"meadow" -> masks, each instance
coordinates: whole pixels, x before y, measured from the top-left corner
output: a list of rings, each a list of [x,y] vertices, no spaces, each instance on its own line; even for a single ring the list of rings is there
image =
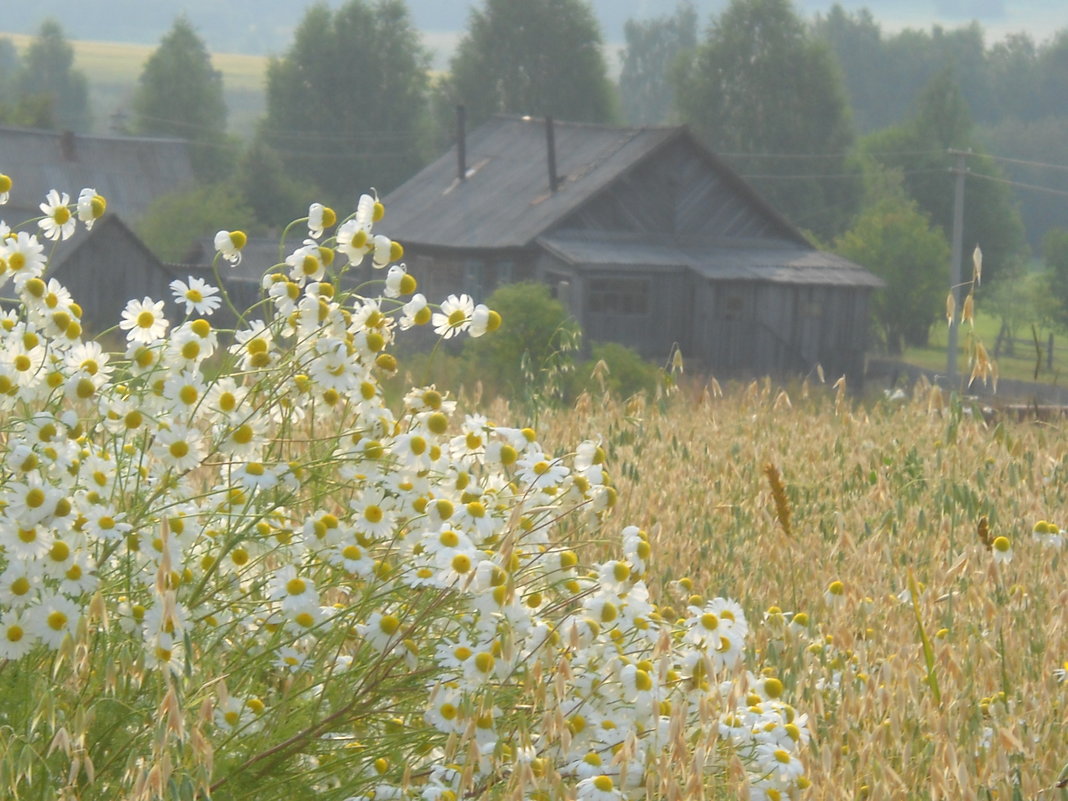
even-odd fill
[[[640,799],[1052,799],[1063,796],[1068,744],[1064,496],[1068,456],[1062,421],[1011,421],[922,382],[907,393],[861,398],[844,384],[755,382],[730,386],[692,377],[653,397],[620,399],[589,389],[564,407],[479,401],[412,378],[394,340],[423,325],[441,339],[493,337],[503,317],[465,294],[430,303],[400,262],[404,247],[373,230],[386,209],[368,194],[345,219],[318,205],[289,229],[310,237],[263,278],[264,299],[227,330],[208,320],[230,298],[204,279],[175,280],[169,299],[130,299],[117,324],[127,342],[113,353],[82,337],[81,307],[49,273],[45,241],[84,235],[107,205],[89,188],[73,203],[53,191],[36,232],[21,229],[0,241],[0,282],[17,298],[0,329],[0,792],[8,798],[218,801],[312,797],[338,801],[506,799],[601,801]],[[214,268],[240,261],[244,232],[218,232]],[[382,276],[349,291],[341,276],[366,259]]]
[[[792,704],[808,713],[813,735],[808,752],[812,799],[1063,799],[1065,790],[1053,789],[1068,767],[1068,616],[1068,565],[1062,540],[1032,530],[1043,518],[1063,524],[1068,463],[1064,423],[986,421],[978,409],[922,384],[907,398],[866,403],[821,386],[798,385],[788,392],[764,381],[720,391],[717,385],[693,388],[665,404],[582,401],[578,410],[559,411],[541,427],[551,443],[600,432],[620,492],[615,516],[647,529],[656,558],[648,576],[655,593],[683,608],[691,587],[738,598],[757,625],[751,658],[782,679]],[[1011,541],[1011,561],[999,562],[990,543],[1000,535]]]

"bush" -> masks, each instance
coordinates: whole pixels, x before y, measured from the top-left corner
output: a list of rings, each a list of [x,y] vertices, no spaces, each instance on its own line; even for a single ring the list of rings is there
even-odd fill
[[[581,372],[583,389],[590,391],[602,390],[620,398],[626,398],[636,394],[654,392],[660,380],[661,372],[659,367],[644,359],[633,349],[617,343],[597,343],[592,346],[590,359],[584,363]]]
[[[551,297],[548,286],[540,283],[523,282],[499,287],[487,300],[488,305],[499,313],[502,319],[500,330],[492,337],[475,339],[465,342],[463,354],[471,369],[471,374],[485,375],[498,393],[523,402],[531,410],[564,397],[569,381],[567,377],[575,370],[574,357],[579,348],[580,331],[561,303]]]

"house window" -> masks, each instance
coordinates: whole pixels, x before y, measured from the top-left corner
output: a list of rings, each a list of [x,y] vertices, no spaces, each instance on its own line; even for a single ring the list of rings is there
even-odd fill
[[[482,261],[474,260],[469,260],[464,263],[464,290],[477,302],[482,300],[485,295],[485,266]]]
[[[514,271],[515,263],[511,260],[501,260],[496,263],[496,282],[498,286],[504,284],[512,283],[514,280]]]
[[[649,279],[627,278],[590,280],[588,292],[588,304],[590,312],[632,316],[648,315],[649,311],[649,297],[651,285]]]
[[[742,317],[745,307],[745,298],[740,294],[731,293],[725,296],[723,303],[723,317],[727,320],[736,320]]]

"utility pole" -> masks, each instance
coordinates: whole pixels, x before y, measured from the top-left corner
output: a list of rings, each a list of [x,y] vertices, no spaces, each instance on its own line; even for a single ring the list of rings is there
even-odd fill
[[[950,149],[948,154],[957,156],[956,166],[950,170],[956,174],[950,272],[950,291],[952,299],[953,314],[949,322],[949,329],[947,351],[947,373],[952,387],[956,388],[959,383],[957,362],[958,358],[958,333],[961,307],[960,300],[963,223],[964,198],[965,159],[971,152]]]

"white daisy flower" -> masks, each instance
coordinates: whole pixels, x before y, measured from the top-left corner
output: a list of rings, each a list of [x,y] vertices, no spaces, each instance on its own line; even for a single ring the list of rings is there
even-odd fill
[[[154,301],[146,296],[140,301],[132,299],[128,301],[122,313],[122,318],[119,325],[121,329],[127,331],[127,339],[132,343],[150,344],[163,338],[169,325],[164,313],[164,301]]]
[[[86,187],[80,192],[77,204],[77,216],[85,225],[87,230],[91,230],[95,221],[105,213],[107,205],[106,199],[97,193],[95,189]]]
[[[33,630],[33,625],[26,610],[19,609],[13,610],[8,609],[0,621],[0,660],[17,660],[26,654],[35,644],[37,637]]]
[[[336,214],[332,208],[325,206],[321,203],[315,202],[310,205],[308,215],[308,221],[309,235],[315,239],[319,239],[326,229],[334,225],[337,220]]]
[[[47,595],[39,605],[32,608],[28,617],[32,633],[51,649],[57,649],[66,637],[73,633],[82,611],[73,601],[58,595]]]
[[[40,203],[39,207],[45,216],[37,223],[46,238],[55,241],[67,240],[74,232],[76,225],[76,219],[70,210],[70,196],[66,193],[61,194],[53,189],[48,192],[45,203]]]
[[[432,321],[435,333],[445,339],[449,339],[469,328],[474,311],[474,302],[466,293],[459,296],[451,295],[442,302],[440,312],[433,314]]]
[[[169,286],[175,297],[175,302],[185,305],[185,311],[187,315],[195,313],[209,315],[219,308],[222,302],[218,289],[200,278],[189,276],[186,281],[178,280],[172,281]]]
[[[233,266],[239,265],[242,257],[241,252],[247,242],[247,235],[241,231],[235,231],[219,230],[214,237],[214,245],[217,252]]]

